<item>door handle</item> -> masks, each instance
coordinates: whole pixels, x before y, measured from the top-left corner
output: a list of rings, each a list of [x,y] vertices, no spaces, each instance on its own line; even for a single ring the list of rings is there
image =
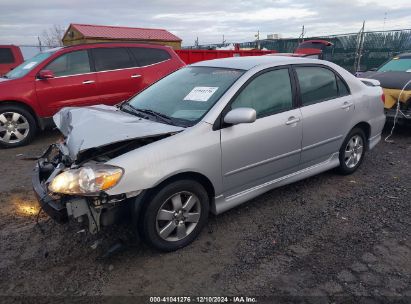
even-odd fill
[[[131,78],[137,78],[141,77],[141,75],[137,74],[133,75],[131,75]]]
[[[289,117],[285,124],[287,125],[291,125],[296,123],[300,121],[300,119],[301,118],[292,116],[290,117]]]
[[[92,84],[96,82],[92,80],[87,80],[82,82],[84,83],[82,84]]]
[[[346,109],[353,105],[353,103],[351,102],[346,102],[348,101],[344,102],[342,106],[341,107],[342,109]]]

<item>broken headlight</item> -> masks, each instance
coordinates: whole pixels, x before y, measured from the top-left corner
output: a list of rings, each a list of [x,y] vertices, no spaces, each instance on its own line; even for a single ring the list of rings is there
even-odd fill
[[[52,181],[49,186],[49,190],[54,193],[69,194],[76,194],[91,195],[114,187],[120,180],[124,172],[122,168],[108,165],[94,164],[87,164],[77,169],[71,169],[58,174]]]

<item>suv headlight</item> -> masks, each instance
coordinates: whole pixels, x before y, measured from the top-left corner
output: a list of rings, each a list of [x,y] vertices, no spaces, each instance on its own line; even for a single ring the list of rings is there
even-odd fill
[[[77,169],[71,169],[58,174],[49,185],[49,190],[54,193],[69,194],[79,194],[88,195],[95,194],[101,191],[109,189],[115,186],[120,180],[124,172],[123,168],[108,165],[94,164],[86,164],[82,167]]]

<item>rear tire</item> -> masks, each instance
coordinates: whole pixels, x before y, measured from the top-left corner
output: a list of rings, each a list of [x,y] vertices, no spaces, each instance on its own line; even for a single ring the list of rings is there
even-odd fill
[[[140,220],[143,238],[151,246],[159,250],[169,252],[184,247],[193,242],[207,222],[209,210],[209,198],[207,192],[201,184],[192,180],[178,180],[166,185],[158,190],[147,203],[141,215]]]
[[[356,171],[363,161],[366,149],[366,138],[365,134],[363,130],[359,128],[353,128],[347,136],[342,145],[340,149],[339,154],[340,165],[337,170],[342,174],[345,175],[351,174]]]
[[[18,105],[2,105],[0,108],[0,148],[11,148],[16,147],[23,146],[27,144],[32,141],[34,137],[37,132],[37,126],[36,121],[32,114],[23,107]]]

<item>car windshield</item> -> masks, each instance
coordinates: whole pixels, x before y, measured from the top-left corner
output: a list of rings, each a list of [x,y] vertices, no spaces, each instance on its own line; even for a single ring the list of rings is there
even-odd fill
[[[198,122],[213,106],[230,86],[245,72],[242,70],[207,67],[186,67],[175,72],[167,76],[132,98],[127,105],[138,111],[142,111],[146,114],[159,118],[168,119],[170,124],[185,126],[191,126]]]
[[[27,60],[9,72],[5,75],[2,77],[13,79],[19,78],[24,76],[28,73],[40,63],[52,55],[55,52],[49,51],[45,51],[47,52],[42,52]]]
[[[404,59],[399,58],[395,58],[390,61],[382,66],[382,67],[378,69],[379,72],[396,71],[400,71],[407,72],[407,71],[411,72],[411,58],[402,58]]]

